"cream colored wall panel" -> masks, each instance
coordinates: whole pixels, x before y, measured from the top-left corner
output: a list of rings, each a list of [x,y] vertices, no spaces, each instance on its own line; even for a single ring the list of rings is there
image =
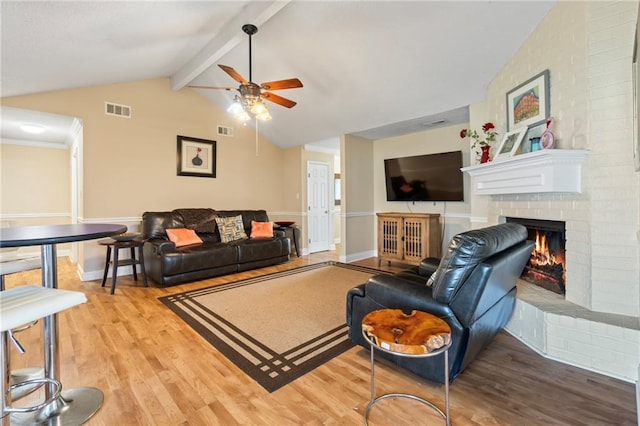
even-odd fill
[[[463,151],[463,166],[469,165],[469,147],[467,141],[459,136],[461,129],[466,128],[467,124],[443,127],[425,131],[396,137],[377,140],[373,143],[373,169],[375,212],[402,212],[425,213],[439,213],[446,220],[446,213],[455,213],[459,215],[469,215],[471,207],[470,201],[471,197],[469,177],[464,174],[464,202],[447,202],[445,207],[443,202],[417,202],[413,203],[401,202],[386,202],[386,187],[384,169],[384,159],[454,151]]]
[[[40,216],[63,215],[62,222],[66,224],[71,207],[70,194],[71,188],[69,151],[60,149],[49,149],[40,147],[8,144],[0,144],[0,196],[1,212],[3,216],[12,215],[27,215],[31,220]]]
[[[89,219],[93,217],[122,217],[139,216],[146,210],[168,210],[179,207],[209,207],[225,209],[263,208],[267,210],[279,210],[284,196],[279,190],[287,164],[282,161],[282,150],[261,137],[256,145],[255,131],[249,126],[244,127],[191,89],[186,88],[176,92],[171,91],[168,78],[69,90],[4,99],[2,104],[80,117],[84,125],[83,163],[84,181],[84,216]],[[176,135],[181,135],[217,141],[217,170],[216,179],[176,176]],[[104,115],[104,101],[132,106],[132,117],[128,119]],[[231,138],[215,135],[217,124],[235,127],[235,136]]]

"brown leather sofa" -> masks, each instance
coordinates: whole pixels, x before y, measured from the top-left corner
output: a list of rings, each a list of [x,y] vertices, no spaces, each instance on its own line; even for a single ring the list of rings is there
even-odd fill
[[[189,217],[200,215],[205,212],[221,217],[242,215],[244,229],[247,236],[251,235],[251,221],[268,222],[269,218],[264,210],[225,210],[199,209],[177,209],[172,211],[158,212],[145,212],[142,217],[142,234],[146,241],[143,247],[147,275],[161,286],[168,286],[272,265],[288,261],[290,253],[290,241],[283,231],[275,229],[273,238],[246,239],[223,243],[220,239],[220,233],[215,225],[205,233],[189,225]],[[195,229],[198,236],[203,240],[202,244],[178,247],[169,239],[165,231],[168,228],[188,228]]]
[[[453,237],[443,258],[425,258],[419,266],[394,274],[383,274],[372,277],[365,283],[350,290],[347,295],[347,322],[350,340],[368,349],[369,345],[362,335],[361,319],[369,312],[380,309],[389,308],[401,309],[407,313],[418,310],[430,313],[444,320],[451,328],[452,345],[449,349],[449,376],[452,381],[487,346],[510,319],[515,305],[516,283],[530,256],[534,243],[527,240],[527,231],[524,226],[512,223],[505,224],[464,232]],[[400,357],[379,353],[397,364],[426,379],[443,383],[444,357],[416,358]],[[426,285],[432,276],[431,285]]]

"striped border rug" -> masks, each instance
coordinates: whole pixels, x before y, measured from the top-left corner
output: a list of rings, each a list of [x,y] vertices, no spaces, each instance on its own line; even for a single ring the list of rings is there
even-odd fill
[[[345,322],[346,294],[349,289],[364,282],[371,276],[383,272],[378,270],[335,262],[325,262],[295,269],[158,298],[214,347],[268,391],[272,392],[312,370],[352,347]]]

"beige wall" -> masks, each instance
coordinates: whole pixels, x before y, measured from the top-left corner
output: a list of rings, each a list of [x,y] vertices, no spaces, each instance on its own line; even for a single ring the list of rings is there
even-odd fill
[[[284,174],[281,158],[282,150],[266,140],[259,139],[257,156],[255,134],[251,127],[240,126],[227,115],[188,87],[177,92],[171,91],[168,78],[54,92],[3,99],[5,105],[75,116],[83,119],[84,189],[84,219],[112,217],[137,217],[147,210],[158,210],[189,206],[208,206],[221,209],[254,208],[277,209],[282,203],[280,192],[275,190],[282,180]],[[217,141],[217,175],[216,179],[176,176],[176,135],[181,135]],[[132,119],[104,115],[104,101],[132,106]],[[235,127],[235,138],[216,136],[215,129],[217,124]]]
[[[0,214],[4,217],[14,218],[27,217],[38,218],[46,222],[46,218],[58,217],[62,223],[69,220],[71,208],[70,154],[68,149],[57,149],[1,143],[0,148]]]
[[[68,149],[59,149],[0,143],[0,214],[3,220],[9,220],[12,226],[26,226],[69,223],[71,218],[71,188],[70,153]],[[17,250],[18,255],[36,255],[40,250],[36,247],[23,247]],[[70,245],[61,245],[58,249],[59,253],[69,254]]]
[[[373,256],[376,244],[374,239],[375,221],[373,198],[374,193],[373,170],[373,143],[369,140],[352,136],[346,135],[341,138],[341,162],[342,192],[343,198],[341,208],[342,219],[341,224],[341,235],[340,260],[349,261]]]
[[[287,157],[282,149],[261,137],[256,145],[256,136],[253,128],[240,126],[228,115],[191,89],[186,88],[176,92],[171,90],[168,78],[134,82],[53,92],[2,99],[3,105],[79,117],[83,123],[83,182],[84,196],[81,201],[82,221],[115,221],[135,228],[139,217],[147,210],[169,210],[181,207],[210,207],[220,209],[264,209],[284,215],[300,211],[287,212],[284,194],[281,188],[286,176],[292,176],[289,167],[298,168],[300,164],[284,161]],[[181,135],[217,141],[217,178],[184,177],[176,175],[176,135]],[[104,115],[104,101],[131,106],[133,116],[129,119]],[[79,267],[86,272],[98,270],[102,267],[102,250],[85,250],[88,260]],[[235,137],[215,136],[217,124],[235,127]]]
[[[471,206],[470,201],[471,196],[469,179],[468,175],[464,173],[464,202],[387,202],[386,197],[386,189],[384,169],[384,159],[456,151],[463,151],[463,166],[469,165],[469,140],[460,138],[460,130],[467,127],[466,123],[461,125],[449,126],[401,136],[377,140],[373,144],[373,153],[374,206],[375,212],[390,212],[437,213],[441,215],[441,225],[443,229],[443,239],[446,244],[453,235],[469,229],[469,219]]]

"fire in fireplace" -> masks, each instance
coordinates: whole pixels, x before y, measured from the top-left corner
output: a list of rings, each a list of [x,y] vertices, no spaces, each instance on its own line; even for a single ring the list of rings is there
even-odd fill
[[[535,246],[530,258],[521,276],[522,279],[559,294],[565,295],[565,222],[544,220],[516,218],[508,217],[505,221],[522,224],[528,228],[528,239],[535,242]]]

